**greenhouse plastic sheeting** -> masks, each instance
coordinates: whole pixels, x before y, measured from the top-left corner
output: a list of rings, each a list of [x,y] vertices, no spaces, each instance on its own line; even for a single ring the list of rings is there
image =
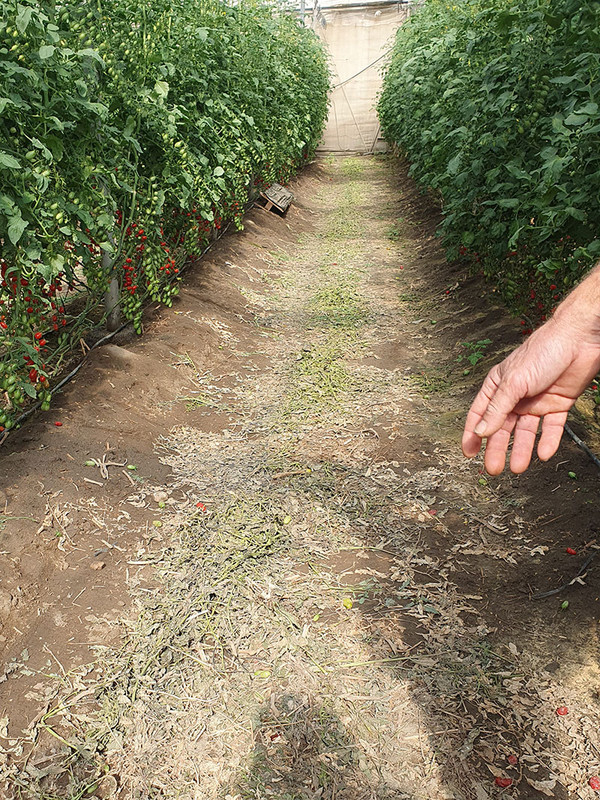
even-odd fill
[[[341,6],[333,8],[321,8],[313,19],[314,29],[325,42],[330,55],[333,74],[333,90],[331,94],[331,106],[327,126],[319,150],[331,152],[346,151],[371,152],[385,149],[385,143],[380,137],[380,130],[375,107],[382,80],[381,71],[386,62],[385,55],[392,45],[395,32],[399,25],[407,19],[410,8],[405,4],[388,4],[378,3],[371,6]]]

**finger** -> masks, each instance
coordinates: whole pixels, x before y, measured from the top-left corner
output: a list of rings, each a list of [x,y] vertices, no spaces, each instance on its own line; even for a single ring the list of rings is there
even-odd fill
[[[567,418],[567,412],[562,412],[558,413],[551,413],[544,416],[542,424],[542,430],[537,450],[539,458],[544,461],[549,460],[557,451],[562,437],[564,428]]]
[[[480,451],[482,439],[474,433],[474,429],[481,419],[483,415],[471,410],[468,413],[465,425],[465,429],[462,438],[462,450],[464,455],[468,458],[474,457]]]
[[[497,386],[496,376],[497,368],[494,368],[488,375],[484,381],[480,390],[472,403],[466,418],[465,427],[462,439],[462,448],[463,452],[466,457],[473,457],[478,453],[481,447],[481,439],[483,438],[475,433],[475,429],[481,421],[485,412],[496,392]]]
[[[484,460],[485,469],[491,475],[497,475],[501,473],[505,467],[506,455],[508,448],[512,431],[515,426],[517,418],[515,414],[510,414],[506,419],[502,428],[491,435],[487,438],[485,455]]]
[[[522,394],[513,382],[504,381],[498,387],[487,407],[480,422],[474,429],[474,433],[481,437],[488,437],[501,430],[509,416],[521,398]]]
[[[518,418],[514,429],[513,444],[510,461],[510,468],[512,472],[518,474],[524,472],[528,467],[530,463],[535,443],[536,436],[540,420],[539,416],[529,415],[523,415]]]

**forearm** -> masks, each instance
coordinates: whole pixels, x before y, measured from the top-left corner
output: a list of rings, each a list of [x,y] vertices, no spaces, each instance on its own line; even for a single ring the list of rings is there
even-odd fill
[[[586,277],[562,302],[555,311],[553,318],[556,322],[569,325],[573,330],[573,335],[581,335],[587,340],[591,338],[596,341],[600,341],[600,261]]]

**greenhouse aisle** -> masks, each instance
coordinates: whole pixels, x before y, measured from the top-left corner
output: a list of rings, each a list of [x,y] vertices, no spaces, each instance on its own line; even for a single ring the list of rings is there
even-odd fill
[[[467,264],[447,264],[435,230],[439,216],[392,156],[326,158],[309,167],[292,186],[296,199],[285,219],[258,207],[249,212],[244,232],[227,234],[187,278],[173,309],[148,309],[142,339],[125,338],[95,352],[50,417],[39,417],[9,441],[0,466],[5,482],[0,600],[4,650],[2,776],[5,794],[29,797],[210,798],[483,800],[497,796],[593,798],[590,780],[600,773],[598,615],[600,582],[596,572],[563,594],[532,600],[572,579],[594,544],[597,476],[582,454],[566,441],[554,461],[523,476],[485,477],[479,461],[466,463],[457,444],[468,401],[493,361],[518,340],[515,322],[486,299],[482,278],[469,276]]]

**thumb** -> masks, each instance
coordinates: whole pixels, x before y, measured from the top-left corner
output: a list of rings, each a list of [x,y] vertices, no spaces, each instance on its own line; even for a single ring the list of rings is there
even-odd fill
[[[480,421],[474,429],[474,433],[481,438],[490,436],[502,428],[508,416],[514,409],[521,398],[521,394],[514,386],[509,383],[502,383],[497,389],[490,401]]]

